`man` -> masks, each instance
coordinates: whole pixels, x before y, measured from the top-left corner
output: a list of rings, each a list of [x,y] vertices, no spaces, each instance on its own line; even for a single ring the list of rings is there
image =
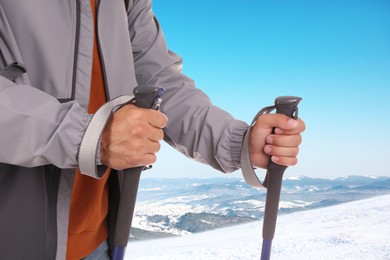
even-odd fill
[[[0,0],[0,68],[18,61],[14,67],[23,70],[21,63],[27,68],[27,73],[10,77],[0,76],[0,240],[1,259],[79,259],[89,256],[89,260],[102,251],[108,258],[107,241],[111,242],[113,234],[113,220],[116,215],[120,186],[123,176],[129,168],[154,163],[162,139],[188,156],[224,172],[230,172],[239,169],[242,140],[248,125],[231,117],[228,113],[212,105],[207,96],[194,86],[194,82],[180,73],[181,59],[167,49],[160,27],[152,12],[150,0],[135,0],[126,11],[124,0],[80,0],[64,1],[42,0],[33,1],[13,0]],[[274,162],[283,165],[295,165],[304,124],[301,120],[293,120],[281,115],[266,115],[261,117],[253,128],[250,138],[250,152],[254,166],[265,168],[270,155]],[[166,91],[160,112],[136,107],[132,104],[125,104],[119,109],[115,104],[120,96],[130,94],[137,85],[165,87]],[[95,113],[107,99],[113,105],[112,114],[108,117],[102,117]],[[109,121],[101,131],[90,131],[95,122],[105,121]],[[83,141],[91,139],[99,140],[95,146]],[[93,165],[92,170],[79,171],[85,165]],[[275,126],[277,134],[271,135],[271,131]]]

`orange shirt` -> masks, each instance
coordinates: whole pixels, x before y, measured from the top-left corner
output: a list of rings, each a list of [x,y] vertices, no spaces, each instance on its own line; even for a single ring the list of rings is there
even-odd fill
[[[108,238],[108,228],[106,223],[106,219],[108,212],[108,187],[107,183],[110,169],[106,173],[100,180],[87,176],[81,174],[77,168],[75,176],[71,200],[68,233],[67,256],[67,260],[73,260],[82,258],[88,255],[104,241]],[[93,59],[91,85],[90,98],[88,109],[88,113],[95,113],[98,108],[106,102],[106,96],[102,68],[96,38],[96,26],[95,27],[95,35],[93,51]],[[95,0],[91,0],[91,5],[96,25],[96,12]]]

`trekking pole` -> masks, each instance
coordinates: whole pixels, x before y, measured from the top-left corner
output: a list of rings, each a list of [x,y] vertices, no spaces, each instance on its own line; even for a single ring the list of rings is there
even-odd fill
[[[141,172],[145,169],[151,167],[139,166],[128,170],[124,175],[123,183],[121,193],[115,228],[114,247],[112,251],[112,260],[122,260],[124,257],[125,249],[127,245],[130,233],[131,225],[134,213],[134,211]],[[150,108],[155,110],[159,110],[162,99],[161,96],[164,92],[165,88],[136,87],[133,92],[136,106],[142,108]]]
[[[252,186],[258,188],[263,187],[267,188],[266,202],[264,211],[263,230],[262,234],[263,240],[261,256],[261,260],[270,260],[272,241],[275,232],[278,209],[282,184],[283,174],[287,167],[273,163],[270,159],[267,169],[267,173],[263,183],[260,182],[253,168],[249,153],[249,139],[250,129],[249,129],[244,139],[243,150],[241,158],[241,165],[244,177],[247,183]],[[276,113],[284,114],[295,119],[298,117],[298,105],[301,100],[301,97],[287,96],[283,96],[275,99],[275,105],[273,106],[262,109],[256,116],[251,125],[255,123],[258,117],[265,113],[269,113],[276,108]],[[274,130],[272,132],[274,135]]]

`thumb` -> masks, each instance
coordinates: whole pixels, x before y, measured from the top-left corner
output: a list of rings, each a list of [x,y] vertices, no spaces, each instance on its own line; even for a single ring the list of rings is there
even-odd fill
[[[260,117],[256,123],[256,127],[260,128],[267,129],[279,128],[285,130],[289,130],[293,129],[298,126],[299,122],[298,121],[283,114],[265,114],[261,116]]]

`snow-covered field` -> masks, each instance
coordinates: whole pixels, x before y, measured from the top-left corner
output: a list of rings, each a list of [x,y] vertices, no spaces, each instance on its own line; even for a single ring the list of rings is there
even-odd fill
[[[273,243],[271,260],[300,260],[309,259],[322,260],[328,259],[334,260],[338,259],[349,260],[359,259],[370,260],[390,260],[390,195],[387,195],[343,204],[335,206],[283,215],[278,218],[275,237]],[[260,259],[260,251],[262,222],[255,222],[222,229],[175,238],[162,239],[128,243],[126,259],[156,259],[160,260],[167,259],[171,260],[176,259],[184,260],[197,259]]]

